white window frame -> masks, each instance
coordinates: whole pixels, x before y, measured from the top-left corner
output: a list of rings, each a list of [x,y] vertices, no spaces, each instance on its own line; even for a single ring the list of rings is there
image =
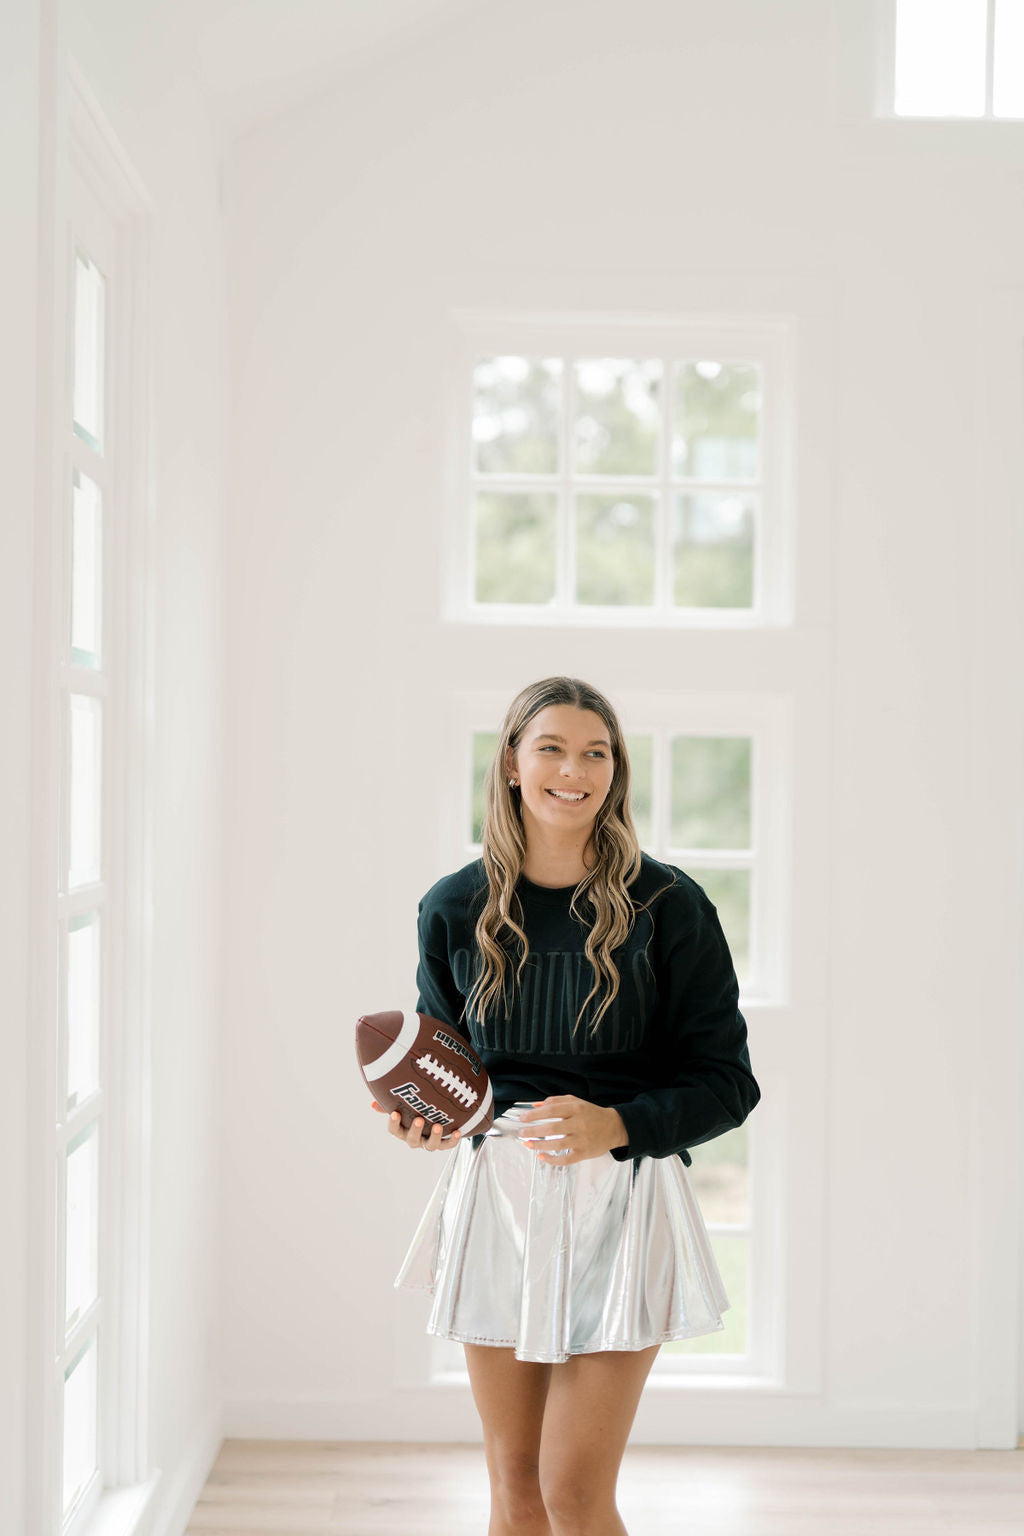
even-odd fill
[[[874,76],[873,88],[875,117],[883,121],[911,124],[962,124],[991,123],[1006,127],[1016,124],[1024,124],[1024,117],[994,114],[993,105],[996,0],[988,0],[985,44],[986,54],[985,96],[983,111],[972,114],[925,114],[897,112],[895,106],[895,89],[897,22],[897,0],[873,0]],[[855,12],[859,20],[859,0],[853,0],[852,22]]]
[[[43,84],[57,129],[42,187],[49,221],[51,299],[41,310],[40,467],[36,536],[31,917],[33,968],[29,1115],[33,1170],[28,1243],[31,1284],[28,1490],[33,1529],[47,1536],[107,1536],[131,1530],[144,1513],[159,1478],[149,1470],[148,1430],[150,885],[154,616],[152,594],[151,395],[148,293],[151,201],[77,66],[60,47],[55,75]],[[98,1472],[65,1523],[62,1518],[63,1237],[57,1222],[60,1149],[89,1105],[99,1113]],[[102,665],[98,672],[70,663],[66,652],[70,586],[71,490],[73,464],[91,474],[88,447],[71,436],[74,256],[79,243],[107,267],[103,522]],[[103,697],[100,881],[64,894],[58,891],[63,704],[74,691]],[[58,1021],[64,1011],[62,932],[70,915],[95,907],[101,910],[100,1092],[61,1123],[63,1051],[58,1048]]]
[[[788,858],[792,812],[788,791],[793,779],[793,736],[792,699],[782,695],[709,696],[702,694],[653,695],[630,691],[619,716],[626,735],[650,733],[663,745],[670,734],[737,734],[752,740],[751,977],[740,998],[740,1010],[783,1008],[788,1002],[790,878]],[[472,738],[475,732],[493,732],[509,700],[498,691],[454,691],[450,696],[445,744],[453,760],[445,764],[438,813],[439,860],[444,868],[479,857],[481,847],[469,838],[472,809]],[[745,1354],[659,1355],[655,1363],[656,1375],[674,1379],[775,1381],[781,1349],[779,1330],[780,1311],[768,1283],[757,1298],[748,1297],[748,1338]],[[758,1155],[758,1178],[751,1178],[750,1207],[744,1227],[752,1273],[774,1275],[766,1256],[778,1252],[781,1239],[777,1164],[764,1153],[769,1166],[762,1169],[761,1127],[749,1126],[751,1166]],[[658,761],[666,755],[655,751],[653,856],[687,870],[687,857],[666,843],[667,787],[658,779]],[[431,1338],[431,1380],[450,1383],[465,1375],[461,1346],[443,1339]],[[768,807],[768,786],[772,786],[772,804]]]
[[[444,381],[449,416],[440,516],[446,530],[436,574],[458,688],[444,682],[445,730],[437,735],[436,870],[451,870],[466,853],[471,775],[468,741],[472,730],[495,730],[513,693],[529,678],[561,673],[591,678],[611,691],[629,732],[665,719],[684,732],[692,716],[754,734],[780,766],[764,765],[772,802],[755,813],[771,847],[777,903],[764,891],[756,943],[764,956],[758,994],[749,983],[740,995],[762,1099],[750,1125],[751,1183],[750,1255],[763,1289],[744,1357],[686,1356],[652,1375],[654,1405],[639,1411],[654,1434],[692,1434],[695,1411],[703,1423],[710,1402],[703,1389],[728,1390],[731,1400],[800,1399],[822,1391],[827,1167],[825,1104],[829,1033],[829,913],[821,897],[830,877],[829,808],[834,700],[833,599],[835,560],[835,379],[839,295],[835,283],[808,272],[774,275],[687,270],[651,275],[649,314],[631,315],[615,301],[623,286],[613,273],[595,280],[608,309],[599,313],[456,310],[450,313],[450,353]],[[765,434],[778,433],[774,613],[755,625],[657,627],[653,650],[648,626],[596,624],[592,613],[561,626],[540,613],[471,616],[459,594],[466,591],[467,473],[472,358],[476,355],[559,355],[550,338],[574,329],[581,355],[651,355],[650,336],[679,321],[691,335],[697,327],[667,306],[679,294],[709,339],[702,355],[712,356],[727,327],[766,323],[775,327],[786,366],[776,422]],[[462,1393],[469,1384],[457,1352],[444,1351],[410,1310],[396,1320],[396,1378],[404,1390],[432,1387]],[[763,536],[770,540],[773,520],[766,492]],[[552,283],[554,302],[565,297],[566,284]],[[626,350],[630,334],[645,342],[635,353]],[[465,624],[473,624],[474,644],[467,646]]]
[[[451,365],[446,384],[449,430],[445,489],[446,547],[443,616],[448,622],[481,625],[621,626],[643,629],[744,629],[788,625],[792,619],[791,565],[792,529],[789,441],[790,423],[782,404],[792,391],[792,342],[790,317],[755,314],[741,319],[671,315],[623,316],[562,315],[546,317],[467,309],[452,311]],[[665,606],[573,604],[568,596],[572,532],[567,506],[572,487],[583,483],[571,474],[568,438],[570,428],[569,391],[573,360],[578,357],[662,358],[664,367],[663,420],[668,421],[670,362],[691,356],[760,363],[763,369],[763,406],[760,421],[762,455],[755,529],[753,602],[750,609],[670,608]],[[551,604],[480,603],[473,596],[475,549],[471,459],[474,364],[481,356],[560,357],[564,368],[561,470],[552,480],[558,487],[558,594]],[[648,488],[661,491],[661,513],[656,539],[656,581],[666,583],[670,482],[666,442],[659,476]],[[587,488],[601,488],[597,478]]]

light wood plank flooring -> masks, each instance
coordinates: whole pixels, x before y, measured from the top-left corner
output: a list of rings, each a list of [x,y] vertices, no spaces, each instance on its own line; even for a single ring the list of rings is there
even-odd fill
[[[619,1509],[631,1536],[824,1536],[923,1536],[1021,1536],[1024,1531],[1024,1450],[990,1451],[688,1447],[627,1447],[619,1482]],[[486,1536],[490,1500],[481,1446],[228,1440],[224,1443],[186,1529],[195,1536],[324,1536]]]

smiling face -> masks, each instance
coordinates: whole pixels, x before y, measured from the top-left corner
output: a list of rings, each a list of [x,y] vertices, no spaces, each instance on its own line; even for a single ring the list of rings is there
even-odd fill
[[[527,724],[516,752],[506,754],[507,777],[520,780],[523,816],[528,838],[532,828],[543,837],[586,841],[597,814],[610,789],[615,769],[609,729],[599,714],[570,705],[549,705],[539,711]]]

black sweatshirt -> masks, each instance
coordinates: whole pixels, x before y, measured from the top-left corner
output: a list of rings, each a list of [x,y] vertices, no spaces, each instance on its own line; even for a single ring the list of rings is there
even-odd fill
[[[701,887],[683,871],[642,853],[642,866],[628,893],[637,904],[662,891],[612,956],[620,973],[620,989],[593,1038],[589,1027],[605,993],[596,994],[573,1035],[573,1023],[595,978],[584,950],[586,927],[568,911],[575,886],[548,889],[521,876],[516,886],[530,948],[519,987],[512,986],[522,942],[506,928],[498,937],[507,957],[505,995],[512,1003],[509,1018],[492,1001],[485,1026],[476,1013],[466,1017],[465,1004],[481,965],[473,932],[487,892],[482,858],[437,881],[419,901],[418,1011],[440,1019],[467,1039],[482,1058],[495,1092],[495,1118],[513,1103],[566,1093],[619,1112],[630,1140],[611,1154],[618,1160],[678,1154],[687,1166],[692,1160],[686,1150],[742,1124],[761,1097],[748,1055],[746,1024],[738,1008],[738,982],[716,909]],[[576,905],[592,921],[590,902],[583,896]]]

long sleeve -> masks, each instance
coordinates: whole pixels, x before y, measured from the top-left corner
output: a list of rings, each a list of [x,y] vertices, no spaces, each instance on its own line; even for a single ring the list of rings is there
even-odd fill
[[[419,902],[417,927],[419,950],[419,961],[416,973],[418,992],[417,1011],[440,1020],[462,1036],[468,1038],[463,1020],[465,1000],[455,984],[447,952],[446,928],[440,914],[424,912],[425,897]]]
[[[664,1157],[710,1140],[742,1124],[760,1099],[760,1090],[751,1072],[746,1024],[738,1007],[739,988],[731,956],[715,907],[702,892],[697,927],[670,947],[659,982],[659,993],[664,992],[663,1028],[665,1041],[664,1086],[640,1093],[628,1102],[615,1104],[629,1137],[628,1146],[612,1151],[618,1161],[640,1156]]]

